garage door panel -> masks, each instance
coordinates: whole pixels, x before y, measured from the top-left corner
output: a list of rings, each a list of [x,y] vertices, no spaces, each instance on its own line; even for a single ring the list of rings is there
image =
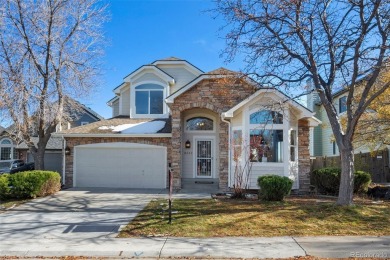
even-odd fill
[[[166,188],[166,149],[156,148],[124,148],[106,147],[102,148],[96,147],[81,147],[76,149],[75,158],[75,187],[107,187],[130,188]]]

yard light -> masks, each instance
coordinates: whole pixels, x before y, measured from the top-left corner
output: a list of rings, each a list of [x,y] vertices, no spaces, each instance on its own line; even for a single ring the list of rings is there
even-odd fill
[[[71,153],[71,149],[67,146],[65,149],[65,153],[66,155],[70,155]]]

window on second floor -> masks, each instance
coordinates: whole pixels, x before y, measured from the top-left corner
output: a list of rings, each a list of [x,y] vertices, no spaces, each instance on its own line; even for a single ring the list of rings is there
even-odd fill
[[[135,87],[135,98],[136,114],[143,114],[147,115],[158,114],[164,114],[163,104],[164,92],[164,87],[156,84],[143,84]]]
[[[346,111],[347,109],[347,96],[344,96],[340,98],[339,101],[339,113],[342,113]]]

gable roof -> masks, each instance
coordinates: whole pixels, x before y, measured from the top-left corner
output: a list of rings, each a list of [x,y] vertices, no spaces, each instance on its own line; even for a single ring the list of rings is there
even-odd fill
[[[102,120],[105,118],[103,117],[89,107],[88,107],[81,103],[77,101],[76,101],[81,107],[82,109],[97,120]]]
[[[122,83],[113,90],[115,92],[113,93],[119,94],[121,89],[125,87],[126,85],[126,83],[130,82],[130,78],[131,78],[145,70],[153,70],[154,73],[164,80],[170,83],[170,84],[174,84],[175,83],[175,79],[170,75],[153,64],[146,64],[148,65],[143,65],[139,67],[135,70],[131,72],[131,73],[124,77],[124,82]]]
[[[62,138],[57,136],[54,136],[52,135],[49,140],[45,148],[45,150],[61,150],[62,148]],[[29,149],[26,143],[24,142],[22,142],[15,147],[18,149]],[[31,137],[31,140],[36,146],[40,138],[36,137]]]
[[[105,103],[109,106],[112,106],[113,102],[114,102],[119,99],[119,96],[116,96],[112,98],[108,101]]]
[[[294,100],[289,97],[284,93],[274,88],[261,88],[253,94],[239,103],[235,106],[222,114],[223,119],[224,118],[231,118],[234,116],[234,112],[254,100],[260,95],[266,93],[272,93],[282,99],[285,99],[285,102],[302,112],[302,117],[300,118],[305,118],[309,120],[312,127],[313,126],[317,126],[317,125],[322,123],[320,120],[314,117],[315,113],[314,113],[306,107]]]
[[[195,74],[201,74],[205,72],[203,71],[191,63],[184,59],[182,59],[175,57],[169,57],[167,58],[155,60],[152,64],[158,66],[158,65],[167,64],[176,64],[187,65],[188,69],[194,73]]]
[[[159,61],[182,61],[183,59],[172,56],[165,58],[154,61],[154,62]]]
[[[233,71],[222,67],[200,75],[173,93],[164,100],[169,104],[174,103],[174,99],[187,91],[201,81],[205,79],[214,79],[230,77],[235,77],[244,79],[246,81],[257,88],[259,88],[259,84],[253,80],[239,72]]]
[[[221,67],[219,68],[208,72],[205,74],[212,75],[238,75],[241,73],[234,71],[233,71],[223,67]]]
[[[146,64],[148,65],[144,65],[135,70],[126,76],[124,77],[124,81],[129,83],[128,79],[146,69],[150,69],[156,71],[154,72],[164,79],[172,84],[174,83],[174,78],[170,75],[153,64]]]

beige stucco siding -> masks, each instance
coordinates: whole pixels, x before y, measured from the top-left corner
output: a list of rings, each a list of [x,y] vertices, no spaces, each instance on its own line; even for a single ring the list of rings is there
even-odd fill
[[[112,103],[112,117],[115,117],[119,115],[119,99],[118,99]]]
[[[120,115],[130,115],[130,87],[125,87],[121,92],[121,97],[120,95],[121,100],[121,104],[122,108],[120,110]]]
[[[231,120],[231,126],[234,127],[239,127],[243,125],[242,111],[241,113],[241,111],[236,114],[236,112],[234,116]]]
[[[175,83],[171,88],[170,93],[173,93],[197,77],[197,76],[190,72],[186,69],[181,67],[174,67],[171,65],[159,65],[159,68],[164,71],[175,79]]]
[[[149,72],[150,73],[146,73],[139,77],[135,80],[133,81],[133,85],[140,84],[138,83],[145,82],[155,82],[159,83],[163,85],[166,85],[167,83],[159,77],[153,73]]]

